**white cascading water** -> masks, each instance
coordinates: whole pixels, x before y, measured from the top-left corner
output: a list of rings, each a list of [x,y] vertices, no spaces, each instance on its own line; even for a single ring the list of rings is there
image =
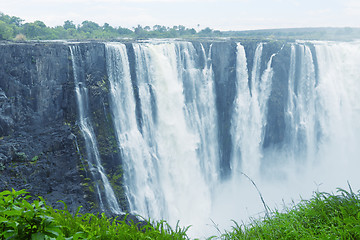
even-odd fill
[[[304,193],[310,189],[318,188],[322,191],[335,191],[337,187],[347,189],[347,180],[352,185],[353,189],[360,189],[358,174],[355,169],[359,169],[359,155],[360,129],[359,125],[360,115],[359,95],[357,93],[360,89],[360,73],[359,69],[360,51],[360,42],[345,43],[335,42],[313,42],[315,50],[311,51],[308,45],[303,43],[298,43],[292,46],[292,50],[289,83],[289,96],[287,114],[287,142],[291,148],[285,148],[288,162],[298,163],[288,173],[288,184],[292,183],[295,189],[299,189],[297,194],[306,197]],[[296,175],[290,176],[293,172]]]
[[[102,165],[96,139],[91,122],[88,115],[88,91],[85,84],[83,77],[80,70],[82,61],[80,57],[81,55],[79,46],[69,46],[71,56],[74,75],[75,90],[77,102],[79,118],[79,127],[84,138],[87,155],[87,160],[89,167],[91,173],[96,181],[94,181],[98,196],[101,210],[103,211],[108,208],[112,212],[117,214],[121,214],[122,212],[117,201],[114,193],[107,177],[104,169]],[[104,201],[102,198],[101,190],[99,189],[103,189],[107,206],[104,206]]]
[[[332,178],[339,179],[343,178],[349,180],[351,184],[355,184],[354,189],[359,189],[358,183],[359,181],[358,177],[360,146],[360,102],[359,98],[360,86],[360,42],[339,43],[331,42],[314,43],[318,61],[319,75],[318,84],[316,88],[318,99],[316,111],[318,116],[319,126],[321,130],[321,138],[318,145],[320,158],[326,164],[326,168],[329,173],[333,173]]]
[[[232,167],[233,175],[239,175],[240,171],[251,177],[256,177],[259,173],[262,154],[261,150],[264,137],[267,113],[267,101],[271,92],[271,84],[273,72],[271,66],[274,54],[270,57],[265,70],[261,75],[260,71],[260,67],[263,44],[258,44],[255,52],[251,80],[251,89],[249,88],[245,51],[242,45],[238,42],[237,49],[237,95],[235,100],[231,131],[233,144]]]
[[[305,166],[311,164],[311,160],[314,160],[317,146],[317,135],[320,134],[317,123],[318,118],[316,109],[322,109],[317,106],[317,101],[319,98],[316,88],[315,66],[314,66],[312,53],[309,47],[303,44],[291,45],[291,58],[289,80],[289,93],[288,109],[286,113],[287,118],[287,140],[291,147],[288,152],[293,156],[288,156],[303,162]],[[296,58],[300,61],[296,64],[295,60],[296,54],[296,48],[298,48],[297,53],[300,55]]]
[[[196,68],[195,49],[191,43],[149,43],[133,44],[135,59],[137,85],[141,110],[141,126],[136,122],[135,100],[125,45],[110,43],[106,45],[108,70],[112,96],[114,118],[120,147],[123,156],[124,178],[131,211],[157,220],[166,219],[174,226],[179,219],[185,225],[196,223],[206,222],[211,210],[210,199],[210,188],[208,181],[217,182],[218,158],[216,154],[217,148],[211,148],[217,146],[215,102],[211,67],[206,56],[204,48],[201,49],[205,63],[202,68]],[[204,157],[209,160],[205,162]]]
[[[217,138],[218,131],[217,126],[217,118],[215,93],[212,66],[211,63],[211,51],[212,45],[210,45],[208,55],[206,52],[202,44],[200,56],[198,56],[194,47],[191,43],[178,43],[180,47],[181,60],[180,71],[180,77],[182,80],[184,85],[185,105],[185,118],[192,131],[198,138],[197,155],[197,159],[200,163],[202,173],[210,190],[211,190],[219,179],[218,173],[219,167],[218,141]],[[197,67],[196,64],[200,57],[204,59],[204,66]]]
[[[346,179],[357,189],[360,147],[360,96],[360,43],[332,43],[328,42],[296,43],[291,44],[288,86],[288,101],[285,105],[285,140],[280,146],[263,149],[263,143],[268,114],[267,107],[272,88],[273,72],[272,64],[277,52],[268,59],[262,59],[264,44],[258,44],[254,56],[250,80],[248,74],[245,50],[241,44],[237,44],[236,79],[236,94],[231,122],[231,132],[233,147],[231,162],[232,179],[224,182],[219,178],[219,151],[215,88],[212,67],[211,44],[207,49],[202,45],[196,49],[192,43],[182,42],[132,43],[135,55],[134,64],[137,86],[132,82],[126,46],[120,43],[106,43],[107,65],[111,90],[113,118],[122,155],[125,188],[131,211],[156,220],[165,219],[173,226],[179,219],[182,226],[193,225],[189,232],[195,236],[209,236],[217,233],[210,219],[216,223],[220,229],[229,229],[234,224],[229,220],[245,221],[250,217],[263,216],[264,209],[258,193],[251,182],[239,173],[244,172],[255,181],[267,204],[281,209],[282,202],[290,203],[292,199],[299,200],[299,195],[307,199],[317,187],[322,191],[333,191],[338,187],[346,188]],[[263,160],[271,161],[273,155],[277,158],[272,167],[262,168]],[[137,104],[134,94],[134,87],[140,93]],[[267,63],[263,72],[260,67],[262,62]],[[136,104],[140,105],[140,112],[136,113]]]
[[[124,179],[124,183],[130,207],[133,212],[140,214],[145,217],[151,217],[157,219],[162,217],[162,209],[158,206],[164,206],[162,192],[158,188],[157,160],[153,151],[143,137],[138,129],[135,110],[136,106],[132,83],[131,80],[129,64],[125,45],[118,43],[106,43],[107,66],[111,91],[113,117],[119,145],[123,157]]]
[[[239,43],[237,50],[237,89],[238,93],[235,103],[232,122],[232,133],[234,148],[232,163],[232,171],[240,171],[249,175],[254,180],[262,195],[267,205],[283,210],[283,203],[291,206],[292,200],[296,202],[303,198],[309,198],[315,190],[330,192],[335,191],[339,187],[348,189],[347,180],[351,185],[353,189],[360,189],[358,170],[360,166],[359,158],[360,154],[360,97],[360,43],[313,42],[315,50],[311,51],[309,44],[299,42],[291,46],[291,51],[289,71],[288,101],[285,111],[285,121],[286,127],[285,140],[281,147],[270,148],[265,151],[261,148],[263,139],[258,137],[260,141],[253,141],[266,123],[266,119],[251,130],[251,125],[255,123],[256,116],[249,110],[252,103],[251,99],[253,95],[249,92],[245,53],[243,48]],[[221,193],[227,197],[215,197],[213,206],[218,209],[214,218],[221,229],[229,229],[233,225],[228,219],[233,219],[239,222],[246,221],[250,218],[264,216],[264,208],[257,190],[246,177],[238,177],[235,173],[231,181],[221,184]],[[260,73],[254,74],[260,62],[259,45],[254,58],[251,81],[253,86],[255,79],[259,80]],[[256,169],[261,166],[263,160],[270,161],[273,156],[276,160],[269,169]],[[238,164],[233,158],[243,160]],[[247,165],[245,161],[254,161]],[[252,155],[248,160],[251,152],[257,153]],[[251,140],[256,145],[250,145]]]
[[[237,60],[236,62],[237,66],[236,70],[237,82],[236,84],[237,88],[237,94],[234,105],[234,110],[232,122],[232,127],[231,131],[233,144],[233,149],[231,165],[232,171],[237,172],[241,171],[242,169],[246,168],[245,163],[241,164],[241,159],[250,159],[250,156],[246,156],[246,153],[241,150],[248,149],[247,153],[250,154],[254,152],[254,147],[257,148],[259,144],[251,144],[250,141],[246,141],[251,137],[244,135],[250,132],[245,130],[245,125],[248,126],[252,123],[249,118],[250,116],[251,95],[248,80],[248,69],[246,59],[245,50],[243,46],[239,43],[237,45]],[[254,68],[255,70],[260,63],[256,63],[257,55],[261,55],[260,49],[262,49],[262,45],[258,45],[255,55],[254,60]]]

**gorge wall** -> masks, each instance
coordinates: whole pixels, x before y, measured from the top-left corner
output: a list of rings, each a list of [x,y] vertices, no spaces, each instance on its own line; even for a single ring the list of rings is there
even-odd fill
[[[34,196],[38,195],[43,196],[52,204],[57,205],[56,201],[63,199],[73,211],[81,204],[88,211],[92,210],[99,211],[98,201],[94,193],[93,180],[88,172],[86,161],[87,157],[85,144],[78,125],[78,114],[72,61],[68,45],[63,43],[30,43],[18,44],[6,43],[0,45],[1,65],[0,76],[1,107],[0,128],[1,142],[0,146],[1,182],[0,186],[1,190],[11,188],[20,189],[25,188]],[[97,43],[85,43],[80,45],[84,61],[82,66],[86,83],[89,87],[91,114],[101,151],[101,157],[105,164],[113,166],[112,162],[120,157],[116,148],[109,107],[107,85],[107,77],[104,54],[104,45]],[[113,175],[118,174],[119,170],[115,167],[109,167],[108,174]]]
[[[70,43],[45,42],[41,43],[5,43],[0,44],[0,83],[1,103],[0,128],[1,144],[0,148],[1,190],[8,188],[25,188],[33,194],[44,196],[52,203],[62,199],[71,206],[83,205],[88,206],[88,202],[95,202],[91,187],[82,158],[86,160],[85,145],[78,126],[78,114],[76,98],[74,91],[74,75],[69,48]],[[121,157],[117,145],[109,103],[109,86],[104,43],[78,43],[81,52],[83,77],[89,90],[89,102],[91,118],[98,141],[101,157],[107,172],[121,182],[118,176],[122,174],[121,165],[118,161]],[[233,102],[235,98],[236,72],[236,42],[193,42],[197,54],[200,54],[199,67],[207,60],[201,55],[203,46],[208,52],[211,45],[212,50],[211,63],[214,73],[216,97],[216,106],[218,113],[221,171],[223,177],[229,176],[231,147],[230,125]],[[285,108],[280,105],[273,105],[274,110],[279,113],[269,116],[278,124],[268,129],[267,139],[274,138],[279,142],[283,138],[284,124],[279,124]],[[276,73],[282,81],[287,80],[287,61],[282,60],[279,55]],[[135,58],[132,44],[126,44],[129,57],[133,84],[137,82],[135,71]],[[249,66],[251,66],[256,42],[251,42],[246,45]],[[266,44],[265,50],[267,55],[279,50],[280,43]],[[115,187],[125,210],[126,203],[120,186]],[[284,92],[285,85],[273,91],[272,101],[279,101],[276,91]],[[137,98],[137,109],[140,104],[138,89],[134,86],[134,93]],[[281,96],[280,104],[286,102],[286,90]],[[289,49],[281,53],[289,59]],[[261,64],[263,69],[265,65],[266,56]],[[282,129],[278,135],[276,129]]]
[[[33,196],[41,195],[56,207],[58,199],[66,202],[72,211],[82,204],[84,211],[103,211],[117,214],[128,211],[157,219],[165,218],[173,222],[181,218],[185,224],[205,222],[214,210],[217,196],[234,197],[217,190],[224,183],[235,181],[244,173],[255,179],[282,179],[297,178],[285,166],[292,165],[297,169],[312,169],[314,164],[341,156],[346,163],[343,167],[345,173],[356,162],[359,127],[359,102],[355,91],[360,90],[358,65],[360,53],[358,43],[258,41],[153,41],[145,42],[108,43],[94,42],[35,42],[19,43],[1,42],[0,47],[0,189],[27,189]]]

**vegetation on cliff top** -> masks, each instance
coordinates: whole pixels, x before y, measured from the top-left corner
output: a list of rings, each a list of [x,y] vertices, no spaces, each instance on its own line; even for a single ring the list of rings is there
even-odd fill
[[[102,26],[92,21],[83,21],[80,25],[76,25],[72,22],[74,21],[66,20],[62,26],[48,27],[43,21],[37,21],[29,23],[24,23],[24,20],[18,17],[6,15],[0,12],[0,40],[44,40],[67,39],[76,39],[80,40],[85,39],[106,39],[129,38],[166,38],[187,37],[196,36],[200,37],[207,36],[219,36],[221,35],[220,31],[215,31],[209,28],[206,28],[198,32],[194,29],[189,29],[182,25],[170,27],[156,25],[152,27],[139,25],[131,30],[131,29],[120,27],[113,27],[106,23]]]
[[[30,197],[24,190],[18,191],[4,191],[0,193],[0,240],[11,239],[188,239],[186,233],[189,227],[185,228],[177,227],[173,230],[165,221],[155,222],[144,221],[139,224],[130,224],[124,220],[112,219],[102,214],[98,216],[91,214],[69,213],[65,206],[65,210],[54,209],[46,204],[42,197],[32,202],[28,201]],[[208,239],[234,239],[360,239],[360,193],[348,192],[339,188],[337,194],[317,193],[309,200],[305,200],[282,212],[275,210],[263,220],[254,220],[249,224],[235,224],[232,230],[218,237],[214,236]]]
[[[277,39],[292,40],[296,39],[311,40],[347,40],[360,39],[360,28],[305,28],[283,29],[271,29],[243,31],[224,31],[214,30],[208,27],[198,31],[193,28],[188,28],[182,25],[170,27],[158,25],[151,26],[144,26],[138,25],[132,29],[120,27],[112,27],[107,23],[100,25],[91,21],[84,21],[80,24],[76,25],[70,20],[65,21],[62,26],[50,27],[41,21],[36,21],[24,24],[24,20],[18,17],[10,16],[0,12],[0,40],[14,40],[18,41],[31,40],[43,40],[70,39],[75,40],[94,39],[109,40],[125,38],[137,39],[154,38],[182,38],[221,37],[247,39]]]

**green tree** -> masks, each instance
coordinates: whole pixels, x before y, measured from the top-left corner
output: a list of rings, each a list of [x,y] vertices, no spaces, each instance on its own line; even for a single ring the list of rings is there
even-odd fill
[[[52,31],[53,38],[58,39],[67,39],[68,37],[67,31],[62,26],[58,26],[56,27],[51,29],[51,33]]]
[[[100,29],[100,27],[97,23],[90,21],[83,21],[82,23],[82,27],[81,25],[80,30],[87,33],[91,33],[95,31]]]
[[[199,33],[200,35],[204,36],[208,36],[212,34],[213,30],[208,27],[206,27],[206,28],[201,30]]]
[[[111,32],[114,31],[114,28],[107,23],[104,23],[103,28],[102,26],[103,30]]]
[[[65,20],[63,27],[65,30],[70,29],[76,29],[76,27],[74,23],[72,22],[74,21],[67,20],[66,22]]]
[[[26,35],[26,37],[30,38],[31,39],[53,39],[48,37],[50,37],[50,29],[41,21],[36,21],[33,23],[25,23],[22,28],[22,30],[21,32]]]
[[[186,29],[185,26],[181,25],[178,26],[178,31],[180,35],[184,35],[186,33]]]
[[[154,25],[153,28],[153,30],[158,32],[163,33],[167,31],[167,28],[164,26],[158,25]]]
[[[213,31],[213,34],[216,36],[222,36],[222,35],[221,31],[217,30]]]
[[[133,31],[129,30],[131,29],[119,27],[117,29],[117,33],[121,35],[129,35],[133,34]]]
[[[137,38],[138,37],[142,38],[147,37],[147,33],[141,25],[138,25],[135,29],[134,27],[134,31]]]
[[[24,20],[18,17],[13,16],[10,18],[10,22],[8,23],[13,24],[16,26],[19,27],[23,24],[21,23],[25,21]]]
[[[38,20],[33,23],[43,29],[48,27],[46,25],[44,22]]]
[[[12,38],[13,37],[13,33],[14,33],[12,28],[9,25],[2,21],[0,21],[0,40],[8,40]]]
[[[73,39],[78,37],[78,31],[76,29],[70,28],[66,30],[66,38],[69,39]]]
[[[10,24],[11,19],[10,16],[9,16],[5,14],[0,12],[0,21],[2,21],[8,24]]]
[[[193,28],[187,30],[187,34],[191,35],[195,35],[197,33],[195,29]]]

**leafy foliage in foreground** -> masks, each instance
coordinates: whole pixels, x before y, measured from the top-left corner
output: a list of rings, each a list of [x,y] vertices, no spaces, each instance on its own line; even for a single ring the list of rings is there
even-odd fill
[[[98,216],[89,213],[83,214],[79,214],[80,206],[74,215],[69,212],[65,204],[64,210],[53,209],[45,203],[44,199],[39,196],[39,200],[34,200],[31,204],[28,200],[30,197],[25,190],[17,191],[13,190],[0,192],[0,240],[11,239],[58,239],[62,240],[93,239],[180,239],[188,239],[186,232],[189,228],[182,228],[178,226],[174,230],[164,221],[150,223],[150,220],[143,226],[132,224],[126,224],[125,219],[120,221],[116,219],[108,218],[103,214]]]
[[[338,189],[337,194],[321,193],[317,193],[309,200],[304,200],[291,208],[287,209],[285,213],[281,213],[278,211],[273,211],[272,216],[261,221],[255,219],[250,225],[242,224],[240,225],[235,222],[235,226],[232,231],[222,235],[222,239],[360,239],[360,193],[356,194],[350,189],[350,193],[342,189]]]
[[[63,210],[54,209],[47,205],[43,198],[29,202],[30,197],[25,190],[17,191],[0,191],[0,240],[11,239],[58,239],[62,240],[93,239],[188,239],[186,233],[189,227],[183,228],[177,226],[173,230],[165,221],[153,222],[148,221],[145,225],[128,224],[123,220],[108,218],[103,213],[98,216],[89,213],[79,214],[80,207],[74,215],[67,210],[66,204]],[[234,222],[233,230],[222,235],[221,239],[352,239],[360,239],[360,193],[348,192],[342,189],[338,189],[337,194],[317,193],[309,200],[304,200],[282,213],[276,210],[268,217],[263,220],[253,220],[251,224],[238,224]]]

